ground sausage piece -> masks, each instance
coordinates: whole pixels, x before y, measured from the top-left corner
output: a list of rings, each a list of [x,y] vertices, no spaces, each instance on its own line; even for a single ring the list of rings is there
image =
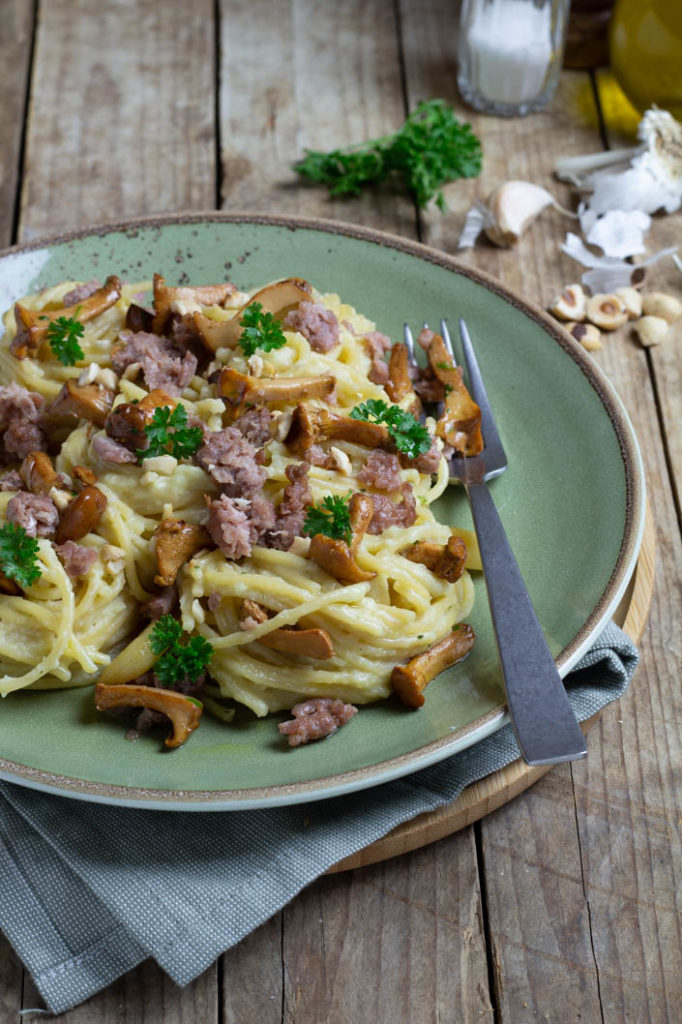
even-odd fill
[[[387,383],[389,375],[389,368],[384,358],[385,353],[390,349],[392,344],[391,339],[381,332],[376,331],[368,333],[365,337],[365,341],[371,361],[371,366],[368,375],[368,379],[375,384],[382,386]]]
[[[440,464],[441,456],[441,451],[435,438],[433,438],[430,449],[413,460],[406,460],[407,466],[413,466],[421,473],[429,475],[437,473]]]
[[[302,535],[306,509],[314,501],[308,482],[309,463],[305,461],[287,466],[285,470],[289,483],[285,488],[278,508],[275,528],[267,534],[265,541],[267,546],[279,550],[289,550],[295,537]]]
[[[123,331],[119,335],[119,342],[112,351],[112,368],[120,376],[130,364],[140,364],[145,381],[149,390],[160,389],[175,398],[190,383],[197,366],[197,357],[189,351],[180,352],[171,340],[151,333]]]
[[[209,516],[207,524],[207,529],[211,538],[227,559],[234,560],[251,554],[252,544],[250,524],[246,509],[247,503],[241,499],[235,499],[224,494],[209,503]]]
[[[67,540],[64,544],[55,545],[55,549],[66,570],[67,575],[71,578],[77,578],[86,576],[92,565],[98,558],[97,552],[92,548],[78,544],[71,540]]]
[[[179,603],[179,594],[174,584],[161,589],[159,592],[140,604],[139,609],[141,615],[145,618],[156,621],[165,615],[174,613]]]
[[[0,432],[4,429],[2,440],[6,455],[23,457],[32,451],[45,450],[46,440],[40,422],[44,406],[44,398],[39,394],[28,390],[15,382],[0,387]]]
[[[380,533],[389,527],[395,525],[407,528],[413,525],[416,519],[416,503],[411,484],[405,483],[401,488],[403,500],[396,505],[388,496],[373,494],[372,498],[374,505],[374,514],[367,529],[368,533],[375,535]]]
[[[270,428],[272,417],[270,411],[266,406],[251,409],[235,420],[233,424],[252,445],[257,448],[263,446],[271,439]]]
[[[101,286],[98,280],[93,279],[88,282],[78,285],[66,293],[61,300],[63,307],[70,307],[82,302],[96,292]]]
[[[380,491],[391,492],[397,491],[402,486],[401,468],[400,461],[395,454],[386,452],[380,449],[375,449],[368,457],[363,467],[358,474],[359,481]]]
[[[98,434],[93,437],[91,443],[92,449],[99,459],[105,462],[116,464],[123,464],[128,463],[133,464],[137,462],[137,457],[135,453],[112,439],[105,434]]]
[[[356,714],[358,709],[354,706],[337,699],[323,698],[313,698],[294,706],[291,711],[293,719],[277,725],[280,733],[287,736],[289,745],[295,747],[329,736]]]
[[[230,497],[241,497],[250,498],[260,491],[267,476],[267,471],[256,463],[257,450],[244,436],[237,427],[233,426],[220,431],[209,433],[204,444],[195,454],[196,461],[219,485],[224,494]]]
[[[19,491],[24,489],[24,483],[19,473],[15,470],[10,470],[2,475],[0,478],[0,492],[7,491]]]
[[[323,306],[316,303],[301,301],[296,309],[287,314],[283,322],[284,326],[300,333],[307,339],[312,349],[317,352],[324,353],[335,347],[339,341],[339,322],[334,313]]]
[[[19,492],[9,500],[6,511],[7,520],[24,528],[29,537],[48,537],[53,535],[59,522],[59,511],[49,496],[27,492]]]

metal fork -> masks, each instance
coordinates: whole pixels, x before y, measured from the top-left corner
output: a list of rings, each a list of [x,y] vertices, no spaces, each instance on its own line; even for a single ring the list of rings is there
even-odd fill
[[[450,481],[463,484],[467,492],[479,546],[510,716],[523,759],[530,765],[545,765],[584,758],[587,754],[585,739],[573,711],[486,482],[501,474],[507,467],[507,459],[494,420],[466,324],[460,319],[462,349],[472,397],[480,408],[484,449],[480,455],[466,457],[455,453],[449,460]],[[441,321],[441,335],[455,364],[455,359],[446,321]],[[414,362],[414,344],[410,328],[405,324],[405,340],[410,358]]]

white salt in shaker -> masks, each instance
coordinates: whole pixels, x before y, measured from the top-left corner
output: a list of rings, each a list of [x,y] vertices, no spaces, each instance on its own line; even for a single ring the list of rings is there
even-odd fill
[[[543,107],[554,93],[561,68],[570,0],[462,0],[458,46],[458,85],[463,99],[475,109],[504,116],[523,115]]]

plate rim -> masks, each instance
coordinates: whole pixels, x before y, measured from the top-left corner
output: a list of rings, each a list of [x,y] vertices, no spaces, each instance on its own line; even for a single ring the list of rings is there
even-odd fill
[[[454,256],[418,241],[378,229],[341,220],[253,211],[235,212],[210,210],[147,215],[143,217],[105,222],[55,235],[42,237],[0,249],[0,261],[30,252],[82,239],[157,227],[210,223],[257,224],[343,236],[397,250],[466,277],[492,292],[541,326],[575,362],[592,387],[608,415],[616,435],[625,472],[626,498],[624,533],[618,557],[603,592],[583,625],[555,659],[562,678],[571,670],[616,609],[634,572],[643,536],[646,499],[643,460],[631,420],[613,384],[575,339],[535,302],[521,297],[488,272],[470,266]],[[164,790],[93,782],[53,773],[0,758],[0,779],[56,795],[117,806],[164,810],[246,810],[289,805],[334,797],[404,777],[469,747],[504,726],[510,719],[502,703],[472,723],[419,749],[362,768],[302,782],[228,790]]]

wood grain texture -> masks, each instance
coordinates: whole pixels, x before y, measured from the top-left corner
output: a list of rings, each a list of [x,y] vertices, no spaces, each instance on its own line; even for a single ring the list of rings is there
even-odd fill
[[[2,102],[0,106],[0,246],[8,246],[12,241],[13,221],[20,172],[21,142],[23,133],[25,100],[29,75],[34,16],[33,5],[22,0],[4,0],[0,9],[0,63],[3,69]],[[8,942],[0,932],[0,1022],[14,1018],[21,1003],[22,966]]]
[[[390,863],[371,866],[345,875],[328,876],[307,889],[284,912],[285,999],[283,1020],[289,1024],[313,1020],[317,1024],[371,1024],[378,1021],[394,1024],[426,1024],[433,1021],[492,1022],[493,1014],[489,999],[479,883],[472,830],[465,830],[437,845],[422,849]]]
[[[0,246],[10,245],[11,239],[20,168],[21,145],[24,121],[24,111],[29,74],[34,20],[33,4],[22,0],[3,0],[0,12],[0,64],[3,70],[2,102],[0,106]]]
[[[351,201],[328,200],[326,187],[302,184],[290,167],[308,148],[326,150],[381,136],[397,130],[404,120],[396,17],[392,0],[348,0],[341,4],[320,3],[313,0],[223,0],[221,7],[221,125],[223,182],[223,209],[235,210],[248,209],[350,220],[414,237],[416,228],[414,208],[409,198],[391,191],[369,193]],[[277,33],[263,32],[266,23],[277,24]]]
[[[224,1024],[281,1024],[283,999],[282,938],[283,922],[280,912],[222,956],[222,1011]]]
[[[22,192],[20,240],[26,240],[93,223],[181,209],[212,208],[215,202],[214,73],[213,5],[211,0],[196,0],[191,4],[159,4],[151,0],[92,4],[87,0],[52,0],[40,6],[26,145],[26,166]]]

